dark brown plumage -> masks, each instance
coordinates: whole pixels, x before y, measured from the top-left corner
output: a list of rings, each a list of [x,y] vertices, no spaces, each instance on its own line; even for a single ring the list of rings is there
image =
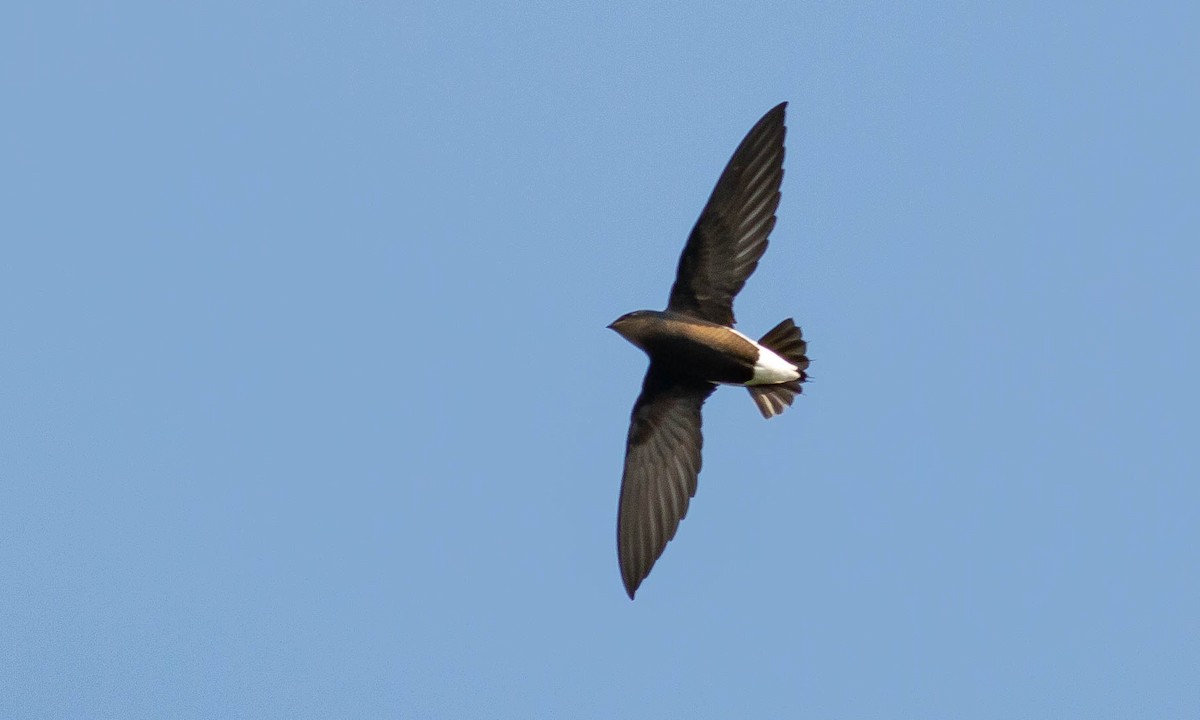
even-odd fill
[[[733,300],[753,272],[766,249],[779,201],[783,169],[786,103],[781,103],[760,119],[737,148],[718,181],[682,252],[666,311],[637,311],[623,316],[609,326],[648,354],[651,362],[631,416],[618,516],[618,554],[623,582],[631,600],[676,531],[696,490],[702,460],[701,407],[719,383],[745,385],[764,417],[770,418],[791,404],[807,377],[806,343],[790,318],[756,342],[732,329],[734,323]]]
[[[772,109],[752,128],[731,157],[692,232],[681,256],[667,309],[728,326],[735,324],[732,301],[755,269],[767,247],[769,234],[775,225],[783,171],[786,101]]]

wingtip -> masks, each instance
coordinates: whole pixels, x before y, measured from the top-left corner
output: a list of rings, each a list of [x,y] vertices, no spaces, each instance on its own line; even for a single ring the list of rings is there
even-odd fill
[[[748,133],[748,137],[758,131],[769,126],[782,125],[786,125],[786,110],[788,105],[788,101],[783,101],[769,110],[761,117],[752,130]]]
[[[635,595],[638,589],[639,583],[632,583],[627,580],[624,583],[626,593],[631,601],[635,599]]]
[[[780,132],[786,132],[786,110],[788,105],[788,101],[783,101],[765,113],[750,133],[752,135],[757,131],[761,132],[763,129],[772,128],[771,132],[775,132],[777,127]]]

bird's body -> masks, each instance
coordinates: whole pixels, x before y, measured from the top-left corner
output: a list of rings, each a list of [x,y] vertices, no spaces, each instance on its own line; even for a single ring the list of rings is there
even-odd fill
[[[624,585],[631,599],[675,532],[694,494],[701,465],[701,406],[718,384],[745,385],[764,417],[771,418],[789,406],[807,378],[807,346],[798,327],[787,318],[756,342],[734,329],[732,302],[765,251],[779,201],[784,149],[784,102],[767,113],[746,136],[727,165],[685,247],[666,311],[641,310],[626,314],[609,326],[649,355],[650,365],[631,417],[618,517],[618,553]]]
[[[730,327],[667,311],[637,311],[624,316],[610,326],[633,344],[646,352],[651,358],[674,370],[712,383],[748,386],[796,381],[801,373],[797,366],[781,357],[777,353]]]

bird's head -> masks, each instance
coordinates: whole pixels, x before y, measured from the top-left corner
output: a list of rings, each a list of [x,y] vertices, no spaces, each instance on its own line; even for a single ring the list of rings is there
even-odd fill
[[[651,325],[660,314],[654,311],[640,310],[624,314],[607,326],[636,346],[645,349],[643,341],[649,331]]]

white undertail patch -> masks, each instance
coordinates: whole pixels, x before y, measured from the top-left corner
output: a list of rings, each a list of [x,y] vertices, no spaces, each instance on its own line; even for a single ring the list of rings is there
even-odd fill
[[[797,367],[774,352],[736,330],[732,331],[752,344],[758,349],[758,357],[754,367],[752,379],[744,385],[755,385],[774,384],[793,381],[800,378],[800,373]]]

